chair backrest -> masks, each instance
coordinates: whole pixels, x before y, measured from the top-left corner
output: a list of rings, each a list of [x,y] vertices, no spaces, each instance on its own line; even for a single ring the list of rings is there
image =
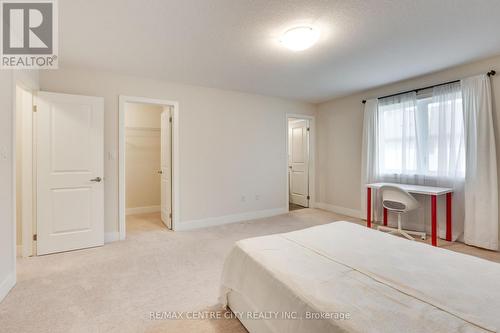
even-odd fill
[[[402,212],[402,213],[410,211],[415,209],[420,206],[417,200],[410,194],[406,191],[397,186],[387,185],[383,185],[379,190],[381,194],[383,207],[391,211]]]

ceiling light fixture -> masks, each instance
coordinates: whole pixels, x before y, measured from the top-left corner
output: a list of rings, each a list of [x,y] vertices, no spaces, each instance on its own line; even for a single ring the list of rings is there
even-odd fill
[[[280,41],[284,46],[293,51],[301,51],[309,48],[315,44],[319,38],[319,32],[311,27],[303,26],[290,29],[285,32],[281,38]]]

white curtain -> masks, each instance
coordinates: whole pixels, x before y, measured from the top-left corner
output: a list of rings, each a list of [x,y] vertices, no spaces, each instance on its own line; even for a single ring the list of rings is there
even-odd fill
[[[465,207],[465,222],[464,241],[468,244],[498,251],[499,240],[498,227],[498,195],[496,151],[492,117],[491,87],[489,78],[485,75],[480,75],[462,80],[462,86],[464,117],[466,137],[465,141],[467,154],[466,160]]]
[[[416,92],[411,92],[380,99],[379,100],[378,146],[379,148],[377,163],[377,181],[386,182],[408,184],[420,184],[420,177],[417,171],[418,167],[418,143],[419,134],[417,131],[417,101]],[[404,226],[410,229],[419,230],[425,229],[425,215],[420,210],[407,214],[403,218]],[[374,204],[375,220],[380,221],[382,220],[381,198],[380,193],[376,193],[374,200]],[[396,220],[394,216],[389,215],[389,225],[396,226]]]
[[[379,100],[379,150],[378,167],[379,173],[378,178],[381,180],[402,183],[417,183],[419,174],[418,170],[419,138],[420,133],[417,132],[417,127],[418,117],[416,92],[409,92],[411,93],[397,95]]]
[[[438,86],[433,88],[433,92],[432,103],[428,106],[429,120],[429,127],[428,144],[430,150],[427,169],[431,176],[435,171],[436,178],[429,181],[428,184],[432,184],[440,187],[450,187],[454,189],[453,195],[452,214],[452,218],[453,232],[452,239],[455,240],[463,235],[464,229],[464,211],[465,159],[465,133],[462,101],[461,84],[458,82],[451,84]],[[440,226],[440,234],[446,230]]]
[[[362,142],[361,182],[361,197],[363,217],[366,217],[366,203],[367,193],[366,184],[367,184],[377,181],[378,169],[377,158],[378,150],[378,99],[371,99],[366,101],[364,109],[363,135]]]
[[[374,112],[376,102],[367,103],[365,107],[364,135],[363,142],[362,185],[375,181],[409,184],[450,187],[454,188],[453,217],[453,239],[460,237],[463,232],[464,210],[464,194],[465,160],[463,116],[460,83],[435,87],[431,95],[418,96],[415,92],[379,99],[378,106]],[[430,198],[426,196],[416,196],[423,208],[404,216],[403,225],[409,229],[430,231]],[[445,238],[446,229],[445,207],[446,202],[444,197],[438,200],[439,237]],[[374,199],[375,220],[381,221],[383,215],[378,194]],[[365,210],[366,192],[363,188],[362,194],[363,210]],[[393,226],[396,222],[394,217],[389,216],[389,224]]]

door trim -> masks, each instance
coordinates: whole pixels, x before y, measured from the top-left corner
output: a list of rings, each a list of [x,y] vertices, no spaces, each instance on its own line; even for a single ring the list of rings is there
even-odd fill
[[[126,211],[125,192],[126,194],[125,181],[125,103],[136,103],[151,104],[163,106],[168,106],[172,107],[172,159],[171,163],[172,169],[172,230],[176,230],[177,223],[180,217],[179,190],[180,171],[179,164],[179,103],[176,101],[163,100],[143,97],[119,95],[119,143],[118,152],[119,174],[119,228],[120,240],[126,239]]]
[[[16,145],[17,123],[21,120],[17,118],[17,89],[21,89],[32,95],[32,108],[39,88],[37,82],[33,81],[27,75],[13,75],[12,86],[12,164],[12,186],[13,218],[14,232],[13,236],[14,250],[14,266],[17,261],[17,257],[27,257],[36,255],[35,247],[32,240],[33,235],[36,231],[36,162],[34,159],[36,153],[35,149],[34,138],[32,135],[32,163],[31,167],[32,183],[31,192],[22,194],[28,196],[32,196],[32,206],[26,208],[31,209],[31,220],[21,219],[22,246],[18,246],[17,241],[17,204],[17,188],[16,184],[17,174],[17,155],[19,152]],[[33,116],[31,131],[34,128],[36,119]]]
[[[5,110],[5,112],[10,112],[11,118],[10,122],[11,130],[10,136],[11,140],[10,145],[5,147],[10,150],[10,160],[11,171],[10,194],[12,199],[11,206],[12,212],[10,222],[13,224],[11,237],[12,241],[12,248],[11,259],[12,267],[9,268],[9,275],[2,281],[0,281],[0,303],[11,289],[16,285],[17,281],[16,273],[17,269],[17,218],[16,181],[17,156],[16,141],[16,136],[17,132],[16,128],[17,120],[16,110],[17,102],[16,93],[17,85],[35,95],[39,89],[38,76],[36,73],[38,71],[29,70],[27,71],[13,71],[9,74],[10,82],[10,110]]]
[[[308,183],[310,200],[309,201],[309,208],[314,208],[316,200],[315,191],[315,148],[316,140],[315,135],[316,131],[315,122],[315,116],[306,115],[302,114],[286,113],[285,118],[285,124],[286,144],[285,149],[286,153],[285,166],[286,184],[285,203],[287,211],[289,211],[289,175],[288,159],[289,153],[289,119],[292,118],[304,120],[308,120],[310,129],[309,134],[309,181]]]
[[[25,105],[22,97],[21,101],[22,113],[23,118],[17,119],[17,110],[19,106],[16,99],[15,111],[16,113],[16,132],[18,122],[21,121],[23,125],[27,124],[24,120],[24,116],[30,115],[31,119],[28,123],[29,127],[25,128],[23,127],[21,131],[22,138],[21,151],[24,163],[21,164],[21,183],[22,203],[20,203],[22,211],[21,227],[22,241],[22,245],[17,246],[18,251],[17,255],[24,258],[36,255],[36,247],[33,241],[33,236],[36,232],[36,207],[37,203],[36,188],[36,149],[35,140],[36,118],[33,109],[36,97],[38,91],[27,88],[25,85],[17,83],[15,93],[21,90],[23,95],[28,93],[32,99],[29,105]],[[31,166],[24,161],[27,153],[23,150],[29,146],[28,155],[31,160]],[[27,180],[30,180],[30,186],[26,186]],[[16,149],[16,159],[20,151]],[[16,164],[15,168],[16,174],[19,170]],[[26,140],[27,133],[30,140]],[[20,204],[16,202],[16,208]],[[17,192],[17,186],[13,186],[15,187]]]

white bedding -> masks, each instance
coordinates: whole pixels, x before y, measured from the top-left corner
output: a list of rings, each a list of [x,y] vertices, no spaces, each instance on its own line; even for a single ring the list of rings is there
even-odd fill
[[[498,332],[500,328],[500,264],[407,240],[379,232],[349,222],[337,222],[294,232],[243,240],[237,243],[226,260],[222,279],[221,300],[226,306],[228,294],[233,293],[255,312],[246,321],[266,315],[271,317],[263,322],[269,332],[465,332]],[[303,320],[279,318],[285,312],[295,314],[303,318],[310,313],[334,316],[349,315],[348,319]],[[244,317],[250,314],[236,314]]]

